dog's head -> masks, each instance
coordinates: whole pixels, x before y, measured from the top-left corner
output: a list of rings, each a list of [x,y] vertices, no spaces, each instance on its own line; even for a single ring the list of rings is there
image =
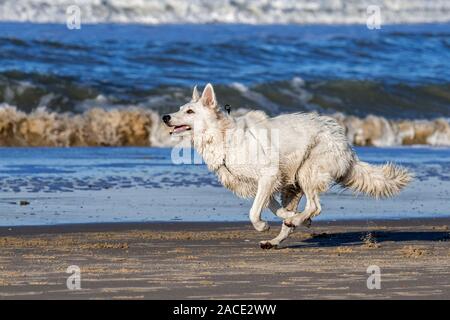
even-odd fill
[[[213,124],[218,118],[219,113],[218,106],[214,90],[211,84],[208,83],[200,97],[197,87],[194,87],[192,98],[190,102],[180,107],[179,111],[169,114],[163,115],[162,120],[167,126],[171,128],[170,134],[174,136],[184,136],[192,134],[192,132],[200,132]]]

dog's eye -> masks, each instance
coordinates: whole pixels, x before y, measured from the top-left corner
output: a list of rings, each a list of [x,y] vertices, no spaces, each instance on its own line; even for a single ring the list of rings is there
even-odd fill
[[[186,113],[191,114],[195,113],[194,112],[194,111],[190,109],[186,111]]]

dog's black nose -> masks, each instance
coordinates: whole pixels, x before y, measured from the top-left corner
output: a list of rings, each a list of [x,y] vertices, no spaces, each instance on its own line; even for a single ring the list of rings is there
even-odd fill
[[[162,122],[168,123],[170,121],[171,117],[170,115],[163,115],[162,120],[164,121]]]

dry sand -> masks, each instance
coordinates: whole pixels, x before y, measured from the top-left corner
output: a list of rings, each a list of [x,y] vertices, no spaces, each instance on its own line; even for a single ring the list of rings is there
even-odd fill
[[[259,250],[258,241],[270,238],[279,230],[275,227],[266,234],[256,232],[246,223],[197,223],[99,224],[44,227],[0,227],[0,299],[140,299],[144,298],[155,299],[311,299],[315,298],[332,299],[427,298],[450,299],[450,235],[448,227],[450,219],[416,219],[393,221],[348,221],[315,223],[312,228],[298,230],[279,250]],[[68,290],[66,286],[67,268],[72,264],[81,268],[81,290]],[[381,289],[368,290],[366,283],[368,276],[367,267],[371,265],[378,265],[381,269]]]

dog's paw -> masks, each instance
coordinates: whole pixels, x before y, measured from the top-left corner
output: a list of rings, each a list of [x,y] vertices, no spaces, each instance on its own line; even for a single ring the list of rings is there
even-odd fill
[[[254,228],[258,231],[260,232],[264,232],[269,230],[270,228],[269,224],[267,222],[263,221],[259,221],[254,223],[253,224]]]
[[[262,249],[266,250],[270,249],[278,247],[276,246],[278,245],[274,245],[269,241],[262,241],[259,243],[261,248]]]

